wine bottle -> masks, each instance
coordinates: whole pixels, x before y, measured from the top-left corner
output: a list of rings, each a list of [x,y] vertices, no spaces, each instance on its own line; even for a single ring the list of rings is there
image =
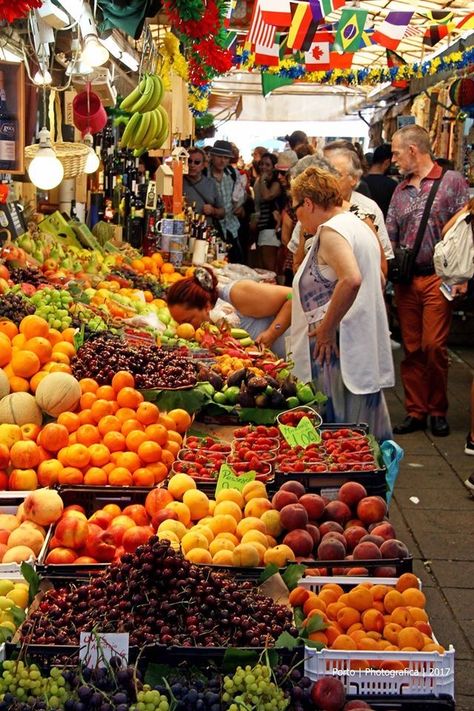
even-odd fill
[[[0,170],[5,171],[14,170],[16,166],[16,145],[17,123],[14,117],[9,111],[7,105],[6,94],[4,86],[4,76],[3,71],[0,71]]]

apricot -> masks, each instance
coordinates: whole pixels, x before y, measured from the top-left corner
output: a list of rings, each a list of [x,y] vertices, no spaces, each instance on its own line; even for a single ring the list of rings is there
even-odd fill
[[[401,625],[391,622],[385,626],[383,630],[383,637],[388,641],[393,644],[397,644],[398,634],[402,629]]]
[[[348,650],[357,650],[357,644],[349,635],[343,634],[339,634],[331,645],[331,649]]]
[[[212,563],[213,561],[212,557],[208,550],[200,548],[196,548],[188,551],[185,556],[187,560],[193,563],[198,564],[203,564],[207,565]]]
[[[223,551],[232,552],[235,548],[235,544],[230,541],[226,539],[219,539],[215,538],[209,545],[209,551],[213,557],[213,560],[217,552]],[[190,535],[189,533],[185,535]]]
[[[357,586],[348,592],[348,601],[349,605],[359,611],[363,611],[368,609],[373,606],[373,598],[371,590],[368,589],[362,586]]]
[[[412,616],[413,620],[417,621],[428,622],[428,616],[427,612],[423,609],[421,608],[408,606],[408,610]]]
[[[267,494],[265,485],[263,482],[254,480],[255,481],[249,482],[245,485],[242,491],[242,495],[244,499],[245,503],[247,503],[253,498],[267,498]]]
[[[361,617],[359,611],[352,607],[344,607],[338,611],[337,616],[337,621],[340,626],[345,630],[346,630],[350,627],[356,623],[360,622]]]
[[[426,597],[422,591],[416,588],[407,588],[401,593],[403,600],[403,605],[419,608],[424,608],[426,604]]]
[[[426,645],[425,645],[422,650],[422,651],[433,652],[437,652],[441,654],[445,654],[445,648],[440,645],[436,643],[431,643]]]
[[[214,535],[210,527],[208,526],[199,524],[199,525],[193,527],[194,530],[199,530],[199,532],[203,534],[207,539],[209,545],[214,539]]]
[[[10,549],[17,546],[26,546],[32,550],[37,557],[44,543],[44,537],[41,532],[31,527],[26,526],[23,524],[18,528],[17,528],[10,533],[7,544],[7,548]]]
[[[248,501],[245,506],[244,513],[245,517],[261,517],[266,511],[270,511],[274,508],[271,503],[267,498],[261,497],[254,497]]]
[[[247,532],[252,530],[256,530],[260,531],[266,535],[266,527],[262,520],[256,517],[246,517],[240,521],[237,525],[236,532],[237,536],[241,538]]]
[[[191,520],[196,521],[205,518],[209,512],[209,499],[205,493],[195,489],[186,490],[183,496],[183,504],[189,509]]]
[[[253,546],[257,551],[259,555],[259,565],[262,566],[264,565],[264,557],[267,549],[261,543],[257,542],[253,542],[253,543],[248,544]]]
[[[402,649],[407,647],[412,647],[416,650],[421,650],[425,645],[425,641],[422,633],[418,629],[413,626],[408,626],[399,631],[398,636],[397,645]]]
[[[396,590],[402,592],[408,588],[415,588],[419,589],[420,585],[419,580],[415,574],[411,573],[403,573],[399,578],[395,586]]]
[[[280,520],[280,515],[278,511],[274,510],[266,510],[260,517],[266,527],[268,534],[276,537],[280,535],[283,530]]]
[[[374,601],[383,601],[386,595],[392,588],[387,585],[381,584],[376,584],[371,588]]]
[[[303,611],[306,616],[313,610],[318,610],[326,612],[326,605],[316,594],[312,594],[306,601],[303,606]]]
[[[176,535],[179,542],[183,536],[187,533],[187,529],[182,522],[169,519],[162,522],[158,528],[157,534],[170,532]]]
[[[190,476],[184,473],[178,473],[173,475],[170,479],[168,483],[168,491],[174,499],[181,500],[185,492],[191,489],[196,489],[197,487],[195,480]]]
[[[267,538],[261,531],[252,530],[247,532],[242,536],[241,543],[258,543],[266,549],[269,548]]]
[[[344,604],[338,601],[336,601],[328,604],[326,610],[327,614],[330,619],[337,619],[337,613],[340,609],[344,609]]]
[[[222,489],[216,496],[216,504],[225,501],[231,501],[237,504],[240,509],[244,508],[245,504],[244,498],[242,494],[239,490],[235,489]]]
[[[390,613],[398,607],[404,606],[404,601],[401,593],[396,590],[391,589],[385,596],[383,600],[384,605],[386,612]]]
[[[378,650],[378,642],[373,639],[367,636],[365,636],[357,641],[357,648],[361,650]]]
[[[260,557],[258,550],[251,544],[242,544],[242,543],[235,547],[232,553],[234,565],[242,567],[255,567],[259,565]]]
[[[215,536],[221,533],[227,532],[232,534],[235,533],[237,526],[235,518],[227,514],[217,514],[214,518],[210,520],[208,524]]]
[[[199,548],[202,549],[207,550],[209,546],[207,538],[202,534],[198,531],[190,531],[183,536],[181,540],[181,547],[184,554],[188,553],[190,550]]]
[[[219,532],[215,537],[216,541],[218,539],[224,539],[229,540],[234,543],[235,546],[239,544],[239,540],[233,533],[227,532]]]
[[[361,629],[355,629],[352,631],[350,633],[348,629],[347,632],[352,639],[357,643],[362,639],[366,637],[366,633],[365,630]]]
[[[411,614],[406,607],[397,607],[392,611],[391,616],[391,621],[401,625],[404,628],[413,626],[414,620]]]
[[[166,504],[165,508],[176,513],[178,517],[178,520],[182,522],[186,527],[190,525],[191,519],[191,514],[189,508],[183,503],[179,501],[174,501]]]
[[[362,614],[361,620],[365,630],[369,632],[370,631],[381,632],[384,628],[384,619],[383,615],[380,611],[373,609],[366,609]]]
[[[287,563],[295,561],[295,556],[292,550],[288,546],[281,544],[267,550],[264,557],[264,562],[266,566],[273,563],[279,567],[283,567],[287,565]]]
[[[308,639],[312,641],[319,642],[327,646],[329,644],[329,640],[327,635],[322,631],[315,631],[317,632],[313,632],[308,635]]]
[[[223,501],[216,504],[214,511],[214,515],[230,515],[235,519],[237,523],[242,520],[243,516],[240,506],[236,503],[232,501]]]
[[[217,565],[228,566],[234,566],[232,551],[226,550],[220,550],[215,553],[212,559],[212,563]]]

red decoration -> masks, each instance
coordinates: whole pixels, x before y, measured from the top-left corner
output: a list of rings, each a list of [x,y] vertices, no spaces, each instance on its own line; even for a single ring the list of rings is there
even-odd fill
[[[193,45],[193,54],[199,57],[201,63],[206,64],[214,70],[216,74],[224,74],[229,71],[233,67],[232,54],[229,50],[225,49],[219,45],[212,39],[205,39],[200,42]]]
[[[10,23],[14,22],[15,20],[23,18],[27,16],[31,9],[41,7],[42,3],[42,0],[0,0],[0,20]]]
[[[220,28],[221,22],[217,6],[213,0],[208,0],[206,4],[202,17],[198,20],[188,19],[183,19],[179,11],[176,7],[177,3],[170,0],[166,0],[163,4],[173,28],[191,38],[195,38],[211,36],[217,34]]]

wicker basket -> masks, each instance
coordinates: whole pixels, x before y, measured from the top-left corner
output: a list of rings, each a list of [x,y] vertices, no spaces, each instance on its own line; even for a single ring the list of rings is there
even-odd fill
[[[86,162],[89,151],[89,147],[83,144],[68,142],[58,142],[53,144],[57,157],[63,165],[64,171],[64,179],[74,178],[84,172]],[[27,167],[36,155],[40,144],[35,144],[25,147],[25,156]]]

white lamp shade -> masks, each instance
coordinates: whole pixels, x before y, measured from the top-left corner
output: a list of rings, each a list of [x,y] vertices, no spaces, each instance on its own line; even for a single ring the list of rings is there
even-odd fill
[[[96,172],[100,164],[100,160],[98,156],[95,151],[91,148],[87,156],[84,171],[86,174],[90,174]]]
[[[100,43],[95,35],[90,35],[85,38],[81,57],[81,61],[92,67],[97,67],[106,63],[109,58],[109,50]]]
[[[44,190],[48,190],[57,187],[63,179],[64,175],[64,169],[62,164],[58,159],[53,149],[48,147],[40,147],[37,154],[28,168],[28,172],[31,182],[37,187]]]

